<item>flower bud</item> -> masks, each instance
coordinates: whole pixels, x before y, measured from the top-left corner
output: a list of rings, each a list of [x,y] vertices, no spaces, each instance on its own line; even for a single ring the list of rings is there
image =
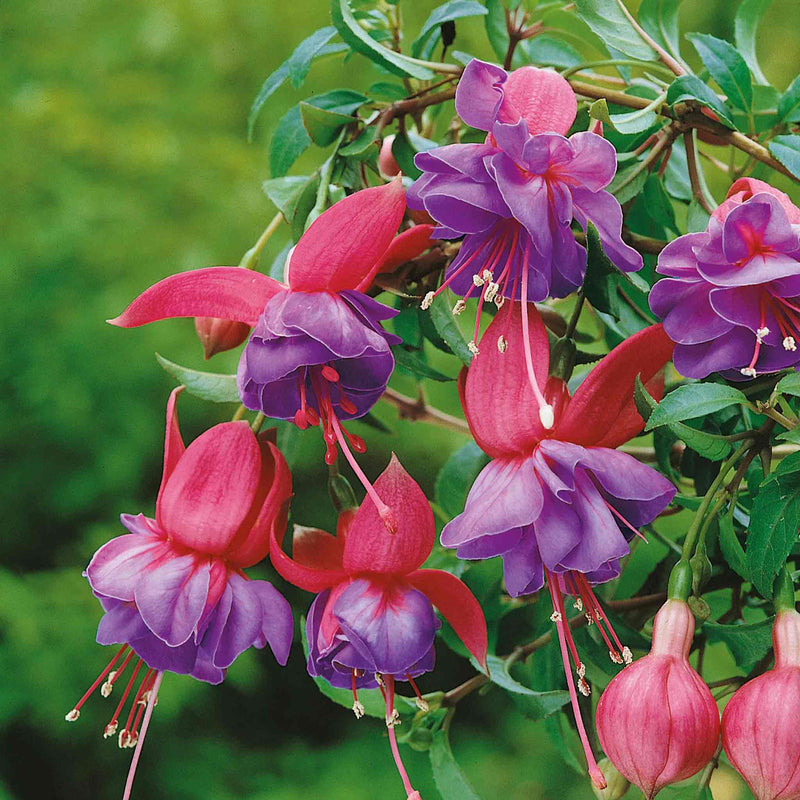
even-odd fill
[[[775,668],[745,684],[732,697],[725,709],[722,720],[723,745],[730,762],[746,781],[757,800],[797,800],[800,796],[800,740],[797,736],[797,729],[800,718],[800,615],[792,608],[777,613],[773,630],[773,642],[775,653]]]
[[[695,627],[694,618],[687,604],[679,599],[669,599],[656,615],[651,653],[625,669],[612,680],[599,701],[597,711],[597,729],[602,748],[619,772],[642,790],[647,798],[653,798],[663,787],[695,775],[714,755],[719,739],[719,714],[711,692],[689,663],[688,658]]]
[[[208,317],[195,317],[195,328],[204,351],[204,357],[207,361],[215,354],[233,349],[243,343],[247,338],[250,332],[250,328],[247,324],[231,320]]]
[[[604,776],[607,784],[605,788],[601,789],[593,784],[592,789],[595,796],[599,800],[621,800],[628,791],[630,784],[628,780],[617,770],[608,758],[604,758],[597,763]]]
[[[378,159],[378,164],[381,175],[387,179],[392,178],[401,173],[400,167],[392,151],[393,144],[395,137],[393,134],[383,139]]]

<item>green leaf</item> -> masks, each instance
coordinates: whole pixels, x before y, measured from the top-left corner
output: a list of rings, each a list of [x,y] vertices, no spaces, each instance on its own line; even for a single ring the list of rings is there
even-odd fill
[[[791,123],[800,121],[800,76],[799,74],[781,96],[778,103],[777,112],[778,119],[776,124]]]
[[[229,375],[203,372],[184,367],[170,361],[156,353],[156,357],[161,367],[180,384],[185,385],[187,393],[207,401],[218,403],[240,403],[236,380],[236,375]]]
[[[471,363],[472,355],[456,320],[443,296],[439,296],[434,300],[429,309],[430,318],[437,332],[453,353],[467,366]]]
[[[767,599],[771,599],[774,579],[798,540],[798,528],[800,524],[800,453],[793,453],[785,458],[771,475],[762,482],[751,511],[751,521],[746,546],[747,561],[755,588]]]
[[[319,108],[306,102],[300,102],[299,107],[303,125],[312,142],[318,146],[325,147],[333,143],[337,138],[343,127],[354,122],[356,117],[335,111]]]
[[[682,0],[642,0],[638,12],[638,20],[644,30],[660,45],[676,58],[680,59],[680,37],[678,13]]]
[[[647,169],[641,169],[641,162],[637,161],[618,170],[607,190],[614,195],[620,204],[623,205],[638,195],[642,189],[647,179],[648,175]]]
[[[776,440],[783,441],[794,444],[800,444],[800,426],[776,435]]]
[[[251,139],[257,117],[261,109],[269,98],[283,83],[289,75],[289,71],[288,62],[284,62],[268,76],[262,85],[252,105],[248,116],[247,131],[247,139]]]
[[[795,396],[800,397],[800,372],[793,372],[781,378],[775,386],[775,392]]]
[[[745,552],[736,534],[731,513],[718,517],[719,527],[719,543],[722,554],[729,566],[733,569],[746,581],[751,581],[750,572],[747,564]]]
[[[651,430],[656,427],[685,420],[698,418],[735,404],[744,404],[748,402],[746,396],[738,390],[723,384],[697,383],[679,387],[665,396],[651,415],[645,430]]]
[[[301,195],[309,182],[315,180],[318,176],[286,176],[284,177],[267,180],[262,183],[262,189],[269,199],[283,215],[287,222],[291,222],[294,217]]]
[[[403,174],[413,179],[419,178],[422,174],[421,170],[414,164],[414,157],[417,152],[412,145],[406,132],[399,132],[395,137],[392,143],[392,152]]]
[[[611,125],[616,130],[620,133],[628,135],[645,131],[657,124],[658,116],[652,108],[644,108],[621,114],[610,114],[606,99],[600,99],[591,104],[589,111],[590,117]]]
[[[376,126],[371,126],[364,129],[357,138],[346,145],[339,150],[339,154],[346,158],[354,158],[362,160],[373,151],[377,152],[377,148],[372,148],[377,136],[377,131]]]
[[[769,618],[755,623],[727,624],[721,624],[710,622],[704,622],[703,629],[710,643],[722,642],[727,646],[739,667],[747,672],[772,649],[772,630],[774,618]]]
[[[288,75],[294,88],[299,88],[303,83],[309,71],[312,62],[319,52],[336,34],[336,30],[331,26],[326,26],[313,33],[300,43],[286,62],[288,67]],[[347,49],[345,45],[342,49]]]
[[[569,68],[581,64],[584,60],[579,51],[570,44],[553,35],[541,34],[525,40],[521,44],[533,64],[552,66],[560,68]]]
[[[687,214],[687,233],[703,232],[707,230],[710,215],[697,199],[693,197],[690,201]]]
[[[448,732],[445,728],[434,732],[429,752],[435,784],[443,800],[481,800],[456,762],[450,746]]]
[[[488,9],[477,0],[452,0],[433,10],[423,25],[421,31],[412,45],[412,55],[419,58],[432,34],[439,35],[440,27],[442,23],[466,17],[487,15]]]
[[[732,105],[747,112],[752,108],[753,94],[752,80],[749,68],[742,56],[733,45],[726,41],[707,34],[691,34],[687,37],[695,47],[704,65],[725,94]]]
[[[670,86],[667,92],[667,103],[672,106],[680,102],[692,101],[714,112],[722,124],[730,128],[735,129],[730,109],[723,102],[713,90],[694,75],[685,75],[677,78]]]
[[[504,61],[509,44],[509,37],[505,15],[505,9],[502,0],[484,0],[487,10],[487,14],[484,20],[487,36],[497,58],[501,63]]]
[[[593,223],[589,222],[587,226],[587,265],[583,287],[586,298],[595,309],[609,314],[618,320],[620,300],[618,292],[618,271],[605,253],[597,230]]]
[[[642,195],[642,199],[645,204],[648,215],[659,225],[667,231],[671,231],[677,234],[681,233],[677,228],[674,209],[665,190],[663,183],[656,175],[650,174],[645,184]]]
[[[515,680],[509,673],[506,660],[496,656],[491,655],[487,658],[491,681],[508,692],[518,709],[527,717],[534,720],[543,719],[557,711],[569,701],[569,693],[563,690],[539,691],[531,689]]]
[[[396,345],[391,348],[394,355],[397,369],[401,372],[417,379],[429,379],[441,382],[451,381],[455,379],[440,372],[429,366],[419,355],[420,351],[407,349],[401,345]]]
[[[437,476],[435,487],[435,500],[450,519],[463,512],[468,493],[479,473],[489,462],[489,458],[478,446],[474,441],[470,441],[450,455]]]
[[[577,8],[579,16],[586,22],[593,32],[599,36],[607,46],[631,58],[646,61],[656,61],[655,51],[644,41],[620,8],[618,0],[576,0],[575,4]]]
[[[435,73],[428,68],[418,64],[408,57],[393,51],[377,42],[359,23],[350,7],[349,0],[331,0],[330,10],[333,23],[340,36],[354,51],[366,56],[374,63],[393,74],[405,77],[412,77],[424,80],[435,79]]]
[[[778,136],[769,143],[768,147],[773,156],[779,160],[794,176],[800,178],[800,135],[791,134]]]
[[[734,22],[735,41],[737,49],[749,67],[758,83],[767,85],[769,82],[761,71],[756,54],[756,36],[759,23],[771,0],[742,0],[738,7]]]

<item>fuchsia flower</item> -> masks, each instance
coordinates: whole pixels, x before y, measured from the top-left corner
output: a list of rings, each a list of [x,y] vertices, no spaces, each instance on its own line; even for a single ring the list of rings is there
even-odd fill
[[[630,661],[629,651],[621,645],[592,592],[591,584],[607,581],[619,575],[619,559],[629,552],[628,540],[638,533],[637,527],[652,521],[670,503],[676,489],[665,477],[615,448],[640,432],[644,424],[632,401],[636,375],[659,397],[663,389],[662,369],[671,356],[672,344],[659,325],[634,335],[602,359],[571,397],[562,380],[548,376],[549,353],[547,335],[539,314],[514,302],[502,307],[481,340],[494,343],[460,377],[462,407],[476,442],[492,459],[477,478],[468,495],[464,512],[445,526],[441,538],[443,546],[457,548],[458,557],[474,559],[502,556],[507,590],[513,597],[533,593],[548,584],[574,710],[595,783],[604,781],[591,754],[580,717],[572,674],[567,665],[572,658],[583,694],[590,690],[566,620],[563,593],[571,594],[602,633],[614,661]],[[549,428],[544,426],[534,410],[543,402],[552,410]],[[527,342],[518,333],[524,330]]]
[[[185,448],[178,426],[176,400],[181,387],[172,392],[168,404],[163,475],[154,518],[124,514],[120,519],[130,533],[111,540],[97,551],[84,573],[105,611],[96,636],[99,644],[123,644],[115,656],[66,718],[77,721],[83,704],[99,685],[104,697],[130,672],[121,698],[103,736],[115,735],[126,701],[133,691],[132,706],[118,740],[121,747],[136,747],[125,796],[129,793],[149,719],[164,670],[187,675],[214,684],[220,683],[236,657],[251,646],[262,648],[268,643],[281,666],[288,660],[293,628],[290,605],[268,581],[250,580],[242,570],[264,559],[269,549],[270,538],[285,528],[292,478],[282,455],[265,433],[255,437],[246,421],[217,424]],[[143,667],[144,675],[137,690],[132,690]]]
[[[667,245],[659,257],[657,271],[666,277],[657,282],[650,293],[650,308],[663,319],[665,329],[675,343],[675,366],[685,376],[699,379],[719,370],[726,379],[739,380],[800,365],[797,342],[800,337],[800,211],[785,194],[759,181],[744,179],[732,184],[727,200],[716,209],[705,232],[684,235]]]
[[[474,59],[467,66],[456,89],[456,110],[466,124],[488,132],[485,144],[453,144],[416,155],[415,164],[424,172],[408,192],[411,208],[424,208],[439,224],[434,235],[448,239],[464,237],[458,257],[449,266],[444,283],[422,301],[425,308],[446,285],[463,298],[479,297],[479,311],[485,301],[501,305],[505,299],[534,300],[566,296],[582,284],[586,265],[586,250],[576,242],[571,227],[573,219],[585,229],[589,220],[596,226],[611,260],[623,271],[636,271],[642,267],[642,256],[621,240],[622,213],[618,201],[605,190],[616,172],[616,151],[611,144],[593,132],[581,132],[565,137],[576,116],[577,102],[569,83],[553,71],[526,66],[509,73],[496,66]],[[453,313],[463,311],[464,303],[459,300]],[[471,346],[476,350],[478,324]]]
[[[393,728],[397,718],[394,708],[394,681],[408,681],[422,701],[413,679],[434,667],[434,636],[440,624],[433,611],[434,605],[444,615],[475,659],[486,669],[487,631],[482,610],[468,588],[456,577],[441,570],[419,569],[431,551],[436,536],[432,509],[420,488],[394,456],[374,487],[397,511],[397,531],[393,534],[387,531],[373,502],[368,496],[355,513],[348,511],[341,514],[336,537],[317,529],[295,528],[294,559],[283,553],[276,530],[270,553],[274,566],[283,577],[300,588],[318,593],[310,608],[306,630],[309,647],[308,672],[313,676],[321,676],[335,687],[352,688],[356,717],[364,714],[356,690],[379,687],[385,695],[390,744],[408,796],[417,798],[400,759]]]
[[[800,741],[797,736],[800,719],[800,615],[793,607],[780,610],[777,614],[772,634],[775,654],[775,668],[745,684],[733,696],[726,707],[722,719],[722,733],[724,749],[731,763],[746,780],[757,800],[798,800],[800,796]]]
[[[718,709],[709,689],[687,660],[696,624],[687,604],[683,600],[669,599],[655,617],[651,652],[615,676],[602,695],[597,707],[596,722],[600,742],[606,754],[620,772],[652,799],[665,786],[691,777],[710,761],[718,746],[720,726]]]
[[[246,407],[262,411],[268,417],[293,420],[301,429],[321,423],[327,447],[326,460],[330,465],[337,458],[337,443],[391,527],[391,511],[380,501],[352,455],[347,443],[361,453],[366,448],[362,439],[346,431],[340,421],[365,416],[382,394],[395,365],[390,346],[402,340],[384,330],[381,322],[399,313],[364,294],[378,271],[422,252],[430,245],[430,236],[414,229],[393,240],[406,208],[404,194],[399,178],[389,184],[360,191],[335,204],[315,220],[292,251],[286,265],[286,284],[259,273],[236,267],[215,267],[176,274],[150,287],[111,323],[125,328],[173,317],[208,317],[234,321],[255,327],[241,357],[238,373],[239,393]]]

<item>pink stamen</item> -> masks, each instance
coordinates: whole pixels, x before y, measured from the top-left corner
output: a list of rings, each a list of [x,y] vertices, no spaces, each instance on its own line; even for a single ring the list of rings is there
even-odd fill
[[[332,367],[328,365],[322,366],[321,373],[324,379],[332,383],[338,383],[340,379],[339,373]]]
[[[554,425],[554,410],[546,401],[538,385],[534,371],[529,335],[528,304],[527,298],[528,280],[528,274],[527,269],[522,282],[521,291],[523,342],[523,346],[529,382],[538,405],[540,421],[544,428],[551,429]]]
[[[163,676],[163,671],[158,671],[154,680],[142,723],[141,732],[137,741],[131,764],[129,770],[123,796],[123,800],[129,800],[138,763],[155,704],[157,696]]]
[[[137,699],[141,690],[141,685],[134,698],[124,727],[120,734],[119,741],[119,745],[121,748],[126,746],[131,737],[131,728],[134,716],[137,709]],[[136,677],[144,662],[140,660],[137,664],[127,686],[123,700],[126,699],[129,692]]]
[[[394,676],[390,675],[384,675],[383,677],[386,687],[384,694],[386,702],[386,717],[388,733],[392,754],[406,792],[409,796],[413,794],[414,790],[402,761],[399,751],[394,730]]]
[[[604,626],[608,632],[616,646],[617,654],[621,661],[630,660],[630,651],[622,644],[615,631],[611,623],[603,612],[598,600],[585,576],[581,573],[577,573],[577,580],[581,591],[581,595],[588,608],[590,608],[598,627],[609,648],[610,653],[616,650],[607,639],[604,632]],[[627,650],[629,658],[625,658]]]
[[[622,514],[603,498],[603,500],[608,509],[628,528],[637,536],[646,543],[649,543],[645,536],[626,519]]]
[[[111,671],[125,650],[128,650],[128,645],[124,643],[115,655],[84,694],[73,708],[69,715],[75,715],[75,719],[77,719],[75,712],[79,712],[81,708],[86,701],[103,681]],[[126,660],[119,672],[125,667]],[[128,659],[131,657],[129,653]]]

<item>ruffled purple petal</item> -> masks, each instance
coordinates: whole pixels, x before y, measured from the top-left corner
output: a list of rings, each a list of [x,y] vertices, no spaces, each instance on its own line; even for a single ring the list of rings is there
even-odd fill
[[[568,177],[571,184],[582,187],[589,192],[597,192],[605,188],[613,180],[617,167],[616,152],[612,144],[601,136],[591,132],[577,132],[568,139],[572,149],[572,158],[567,165],[561,168],[560,172],[563,177]]]
[[[517,597],[533,593],[541,589],[544,584],[544,568],[533,526],[528,526],[521,537],[518,545],[503,555],[504,580],[507,592],[513,597]]]
[[[499,67],[473,58],[467,65],[459,81],[456,92],[455,103],[457,113],[466,124],[484,131],[491,130],[503,98],[502,85],[507,79],[507,73]]]

